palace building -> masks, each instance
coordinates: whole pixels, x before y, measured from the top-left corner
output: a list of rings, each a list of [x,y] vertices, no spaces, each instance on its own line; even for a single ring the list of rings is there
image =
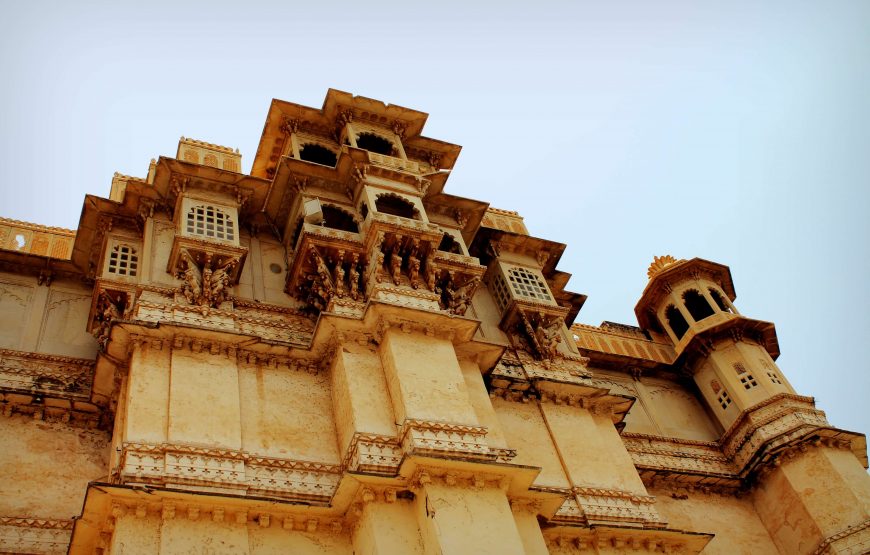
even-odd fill
[[[238,150],[182,137],[175,156],[152,160],[143,178],[115,174],[108,198],[87,195],[75,231],[0,218],[0,551],[13,553],[402,555],[631,553],[802,554],[870,552],[870,483],[865,435],[832,427],[808,395],[794,391],[781,367],[775,325],[738,310],[730,269],[717,261],[655,257],[635,309],[637,325],[605,322],[598,327],[573,323],[587,297],[566,289],[570,275],[557,266],[566,245],[531,235],[519,214],[447,192],[446,183],[461,147],[422,135],[428,114],[331,89],[321,109],[275,100],[271,103],[250,174],[244,174]]]

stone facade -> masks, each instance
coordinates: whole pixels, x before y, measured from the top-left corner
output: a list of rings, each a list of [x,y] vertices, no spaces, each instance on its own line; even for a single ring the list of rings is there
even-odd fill
[[[739,313],[728,267],[701,259],[655,258],[636,310],[638,326],[605,322],[597,327],[573,323],[586,297],[564,289],[570,275],[555,268],[566,246],[530,235],[520,215],[443,192],[461,147],[421,136],[427,114],[331,89],[321,110],[273,100],[250,175],[242,174],[239,151],[182,137],[176,158],[152,160],[145,179],[115,174],[109,199],[87,196],[76,232],[0,219],[0,428],[0,551],[18,553],[412,554],[681,553],[864,553],[870,551],[870,497],[865,436],[832,427],[810,397],[796,393],[775,361],[779,351],[774,325]]]

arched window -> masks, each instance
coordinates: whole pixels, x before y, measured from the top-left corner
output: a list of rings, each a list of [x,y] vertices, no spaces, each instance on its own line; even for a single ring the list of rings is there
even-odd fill
[[[192,206],[187,215],[186,226],[187,233],[217,239],[234,241],[234,230],[231,218],[222,209],[207,205]]]
[[[332,151],[316,143],[308,143],[300,146],[300,159],[326,166],[335,167],[337,160],[336,154]]]
[[[412,202],[396,195],[388,194],[383,194],[376,197],[375,205],[378,212],[402,217],[412,219],[418,219],[418,212]]]
[[[718,291],[710,287],[708,290],[711,296],[714,301],[723,312],[731,312],[730,307],[726,303],[722,296],[720,295]]]
[[[372,133],[364,132],[357,136],[357,147],[366,150],[380,154],[389,156],[393,154],[394,148],[392,142],[378,135]]]
[[[138,256],[135,248],[125,244],[119,244],[114,246],[110,252],[108,268],[108,272],[114,274],[122,276],[137,276]]]
[[[678,339],[682,338],[688,330],[689,326],[685,319],[678,309],[674,305],[669,305],[665,311],[665,315],[668,325]]]
[[[463,254],[462,249],[458,241],[449,233],[445,233],[438,247],[438,250],[455,254]]]
[[[697,322],[714,314],[714,310],[709,304],[707,300],[696,290],[689,290],[683,293],[683,297],[684,304],[693,318]]]
[[[323,225],[330,228],[357,233],[359,231],[357,223],[354,220],[352,215],[341,209],[324,203],[321,207],[324,220]]]

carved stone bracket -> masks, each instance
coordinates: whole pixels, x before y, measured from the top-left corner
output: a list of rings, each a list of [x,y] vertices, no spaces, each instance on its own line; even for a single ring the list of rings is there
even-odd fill
[[[105,350],[110,335],[112,322],[129,319],[133,314],[136,297],[135,287],[129,284],[97,279],[97,284],[94,290],[94,297],[89,322],[89,329],[97,340],[101,350]]]
[[[238,273],[237,269],[240,264],[240,257],[207,252],[193,253],[186,249],[181,249],[175,275],[182,281],[177,291],[178,295],[190,304],[206,308],[217,308],[228,300],[231,285]]]

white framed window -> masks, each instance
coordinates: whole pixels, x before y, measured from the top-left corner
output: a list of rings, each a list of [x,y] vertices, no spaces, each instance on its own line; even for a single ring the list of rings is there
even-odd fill
[[[517,296],[532,300],[538,301],[551,302],[552,298],[544,281],[538,274],[526,268],[518,267],[512,267],[507,270],[507,278],[512,290]]]
[[[222,240],[235,241],[235,233],[232,219],[226,212],[219,208],[209,205],[194,205],[188,211],[185,224],[187,233],[189,234]]]
[[[514,300],[529,301],[541,304],[553,306],[557,305],[541,272],[536,269],[499,262],[496,267],[492,268],[489,279],[489,288],[500,310],[503,314]]]
[[[107,267],[107,272],[114,275],[133,277],[137,276],[139,259],[137,248],[131,245],[123,243],[116,243],[110,249]]]

